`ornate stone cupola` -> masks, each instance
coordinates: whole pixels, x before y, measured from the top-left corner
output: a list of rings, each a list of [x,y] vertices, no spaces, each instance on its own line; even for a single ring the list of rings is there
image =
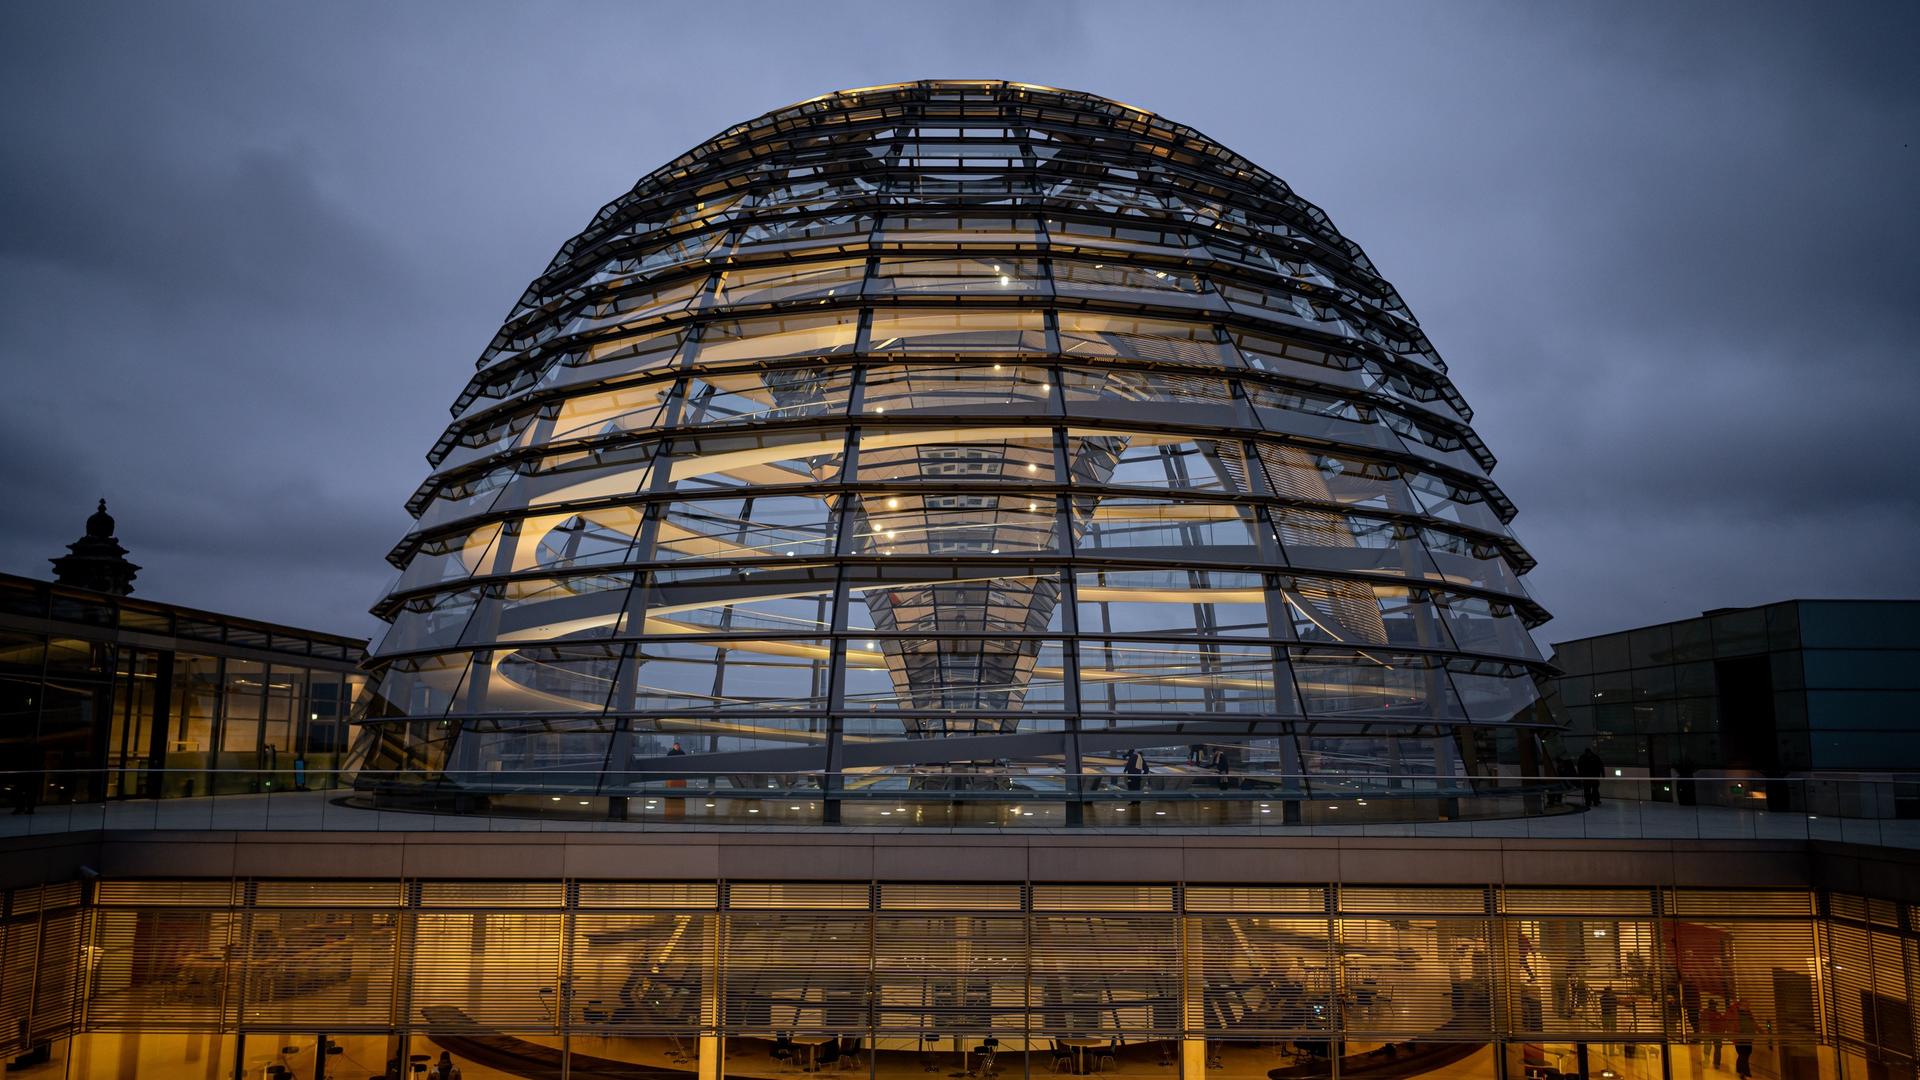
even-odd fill
[[[100,499],[96,512],[87,519],[85,536],[69,545],[69,554],[52,559],[56,580],[59,584],[125,597],[133,592],[133,581],[140,568],[126,559],[128,553],[114,535],[116,521],[107,512],[105,500]]]

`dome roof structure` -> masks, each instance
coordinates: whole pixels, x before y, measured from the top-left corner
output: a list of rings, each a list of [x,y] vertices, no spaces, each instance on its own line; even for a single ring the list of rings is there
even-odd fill
[[[727,815],[776,791],[759,822],[1024,820],[1104,824],[1152,792],[1233,817],[1321,793],[1389,793],[1423,816],[1448,795],[1543,771],[1538,653],[1527,631],[1547,618],[1520,583],[1533,562],[1506,528],[1514,513],[1447,369],[1396,292],[1322,213],[1269,173],[1190,129],[1108,99],[1016,83],[940,81],[873,87],[814,98],[728,129],[657,171],[600,211],[525,291],[461,391],[411,508],[417,524],[390,555],[401,577],[375,611],[392,626],[375,651],[357,755],[367,789],[582,813]]]

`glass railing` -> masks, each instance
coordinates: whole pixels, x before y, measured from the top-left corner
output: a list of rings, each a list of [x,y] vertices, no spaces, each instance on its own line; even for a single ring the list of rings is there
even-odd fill
[[[99,829],[393,831],[640,830],[700,827],[943,829],[1199,829],[1311,835],[1413,835],[1566,838],[1807,839],[1920,849],[1920,781],[1732,778],[1571,780],[1554,777],[1443,777],[1432,775],[1141,775],[998,769],[765,773],[573,771],[502,767],[485,771],[191,770],[192,784],[161,769],[0,773],[0,837]]]

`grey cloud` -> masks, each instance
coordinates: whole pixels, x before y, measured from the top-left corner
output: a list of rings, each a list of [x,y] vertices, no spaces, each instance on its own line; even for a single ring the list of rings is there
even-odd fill
[[[358,630],[449,402],[502,315],[563,240],[638,177],[730,123],[835,88],[931,76],[1005,77],[1099,92],[1190,123],[1268,167],[1329,212],[1401,289],[1454,369],[1521,514],[1515,528],[1541,562],[1532,585],[1557,616],[1539,635],[1551,641],[1721,606],[1799,595],[1920,595],[1920,569],[1901,555],[1920,526],[1915,298],[1920,292],[1920,213],[1915,206],[1920,77],[1910,59],[1920,14],[1912,5],[1658,5],[926,4],[688,5],[17,5],[0,10],[0,311],[1,568],[39,575],[102,492],[115,502],[147,594],[321,626]]]

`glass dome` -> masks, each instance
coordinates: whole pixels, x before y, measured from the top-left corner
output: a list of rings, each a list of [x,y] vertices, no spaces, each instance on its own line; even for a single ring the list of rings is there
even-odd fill
[[[532,284],[481,357],[410,507],[417,524],[389,556],[401,575],[374,611],[392,625],[374,652],[357,753],[366,787],[625,813],[629,800],[685,791],[811,790],[806,821],[933,791],[978,805],[1037,797],[1068,823],[1108,792],[1199,790],[1454,793],[1544,771],[1536,676],[1545,671],[1528,630],[1548,618],[1520,584],[1530,566],[1466,404],[1405,304],[1359,249],[1281,181],[1185,126],[1091,95],[1003,82],[922,82],[834,93],[735,126],[652,174],[600,212]]]

